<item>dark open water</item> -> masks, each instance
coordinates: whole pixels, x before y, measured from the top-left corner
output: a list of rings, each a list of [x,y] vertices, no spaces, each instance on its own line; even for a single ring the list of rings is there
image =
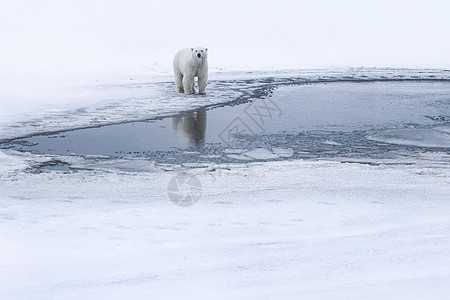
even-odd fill
[[[165,164],[222,162],[287,159],[337,159],[343,161],[351,159],[369,160],[374,163],[380,160],[390,159],[426,152],[450,152],[450,83],[429,81],[388,81],[384,82],[339,82],[277,87],[268,97],[255,100],[250,103],[184,112],[177,116],[163,119],[128,123],[37,135],[29,137],[4,141],[0,147],[41,154],[64,156],[102,156],[113,158],[142,158]]]

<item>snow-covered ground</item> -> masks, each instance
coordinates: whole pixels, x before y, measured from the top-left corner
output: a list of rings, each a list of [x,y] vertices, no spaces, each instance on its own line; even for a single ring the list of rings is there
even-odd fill
[[[82,172],[70,174],[55,173],[25,174],[14,170],[27,165],[25,160],[0,154],[2,173],[1,180],[0,275],[2,299],[137,299],[144,298],[291,299],[307,298],[312,299],[446,299],[450,293],[448,282],[450,278],[450,221],[449,217],[450,160],[441,165],[388,166],[374,167],[366,165],[299,161],[265,163],[213,171],[201,169],[188,171],[201,182],[201,197],[192,207],[178,207],[168,200],[167,187],[176,172],[155,172],[134,174]]]
[[[448,299],[450,295],[450,217],[450,159],[448,151],[418,154],[405,162],[375,166],[327,161],[291,161],[218,165],[192,169],[175,166],[164,172],[149,161],[127,161],[140,165],[141,172],[127,172],[125,168],[107,168],[74,172],[53,171],[34,174],[33,166],[51,161],[52,157],[0,149],[0,299],[162,299],[166,298],[203,299]],[[0,12],[0,140],[37,133],[110,124],[172,115],[184,110],[228,102],[258,88],[277,83],[288,84],[294,77],[297,81],[358,80],[450,79],[450,25],[448,1],[378,1],[371,3],[352,1],[136,1],[19,1],[8,2]],[[176,50],[189,45],[209,47],[211,79],[206,97],[177,95],[172,82],[171,59]],[[194,197],[194,206],[180,207],[171,202],[175,194]],[[178,174],[188,174],[194,184],[173,185]],[[390,131],[373,139],[391,139]],[[440,138],[447,138],[449,133],[441,129]],[[186,15],[198,16],[186,24]]]
[[[447,283],[450,279],[450,221],[448,217],[450,189],[450,157],[448,152],[421,153],[402,161],[386,162],[378,166],[327,161],[246,162],[190,169],[179,165],[161,168],[146,160],[106,160],[101,168],[74,172],[50,171],[36,174],[32,167],[50,162],[56,157],[0,150],[0,299],[100,299],[147,298],[288,299],[308,298],[315,299],[446,299],[450,293]],[[106,123],[145,117],[137,113],[148,105],[153,117],[201,105],[220,103],[253,88],[248,82],[240,83],[244,88],[222,97],[219,86],[230,84],[229,79],[211,84],[212,90],[208,97],[167,96],[173,94],[172,83],[147,83],[148,91],[159,96],[158,103],[146,98],[116,98],[124,104],[97,103],[84,109],[62,105],[63,109],[55,113],[46,110],[33,112],[33,118],[18,125],[12,116],[2,124],[2,138],[42,131],[87,126],[99,119]],[[321,78],[331,79],[353,74],[352,80],[386,78],[446,78],[449,72],[436,70],[384,70],[367,70],[296,72],[297,76],[309,80]],[[139,89],[136,85],[106,86],[104,90],[124,89],[130,94]],[[186,208],[173,204],[186,197],[196,203]],[[249,156],[273,155],[262,148],[248,152]],[[257,85],[259,75],[239,74]],[[193,178],[190,182],[180,182],[179,175]],[[66,160],[76,163],[77,157],[67,156]],[[282,76],[278,80],[282,82],[290,77]]]

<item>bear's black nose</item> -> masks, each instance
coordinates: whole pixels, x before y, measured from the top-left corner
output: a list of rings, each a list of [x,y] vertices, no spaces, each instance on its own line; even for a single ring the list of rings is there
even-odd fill
[[[197,55],[199,59],[201,56],[201,54],[199,53]]]

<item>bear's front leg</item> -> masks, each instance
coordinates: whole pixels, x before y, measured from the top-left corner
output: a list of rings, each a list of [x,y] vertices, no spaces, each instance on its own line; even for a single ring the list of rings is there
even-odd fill
[[[205,76],[198,76],[199,92],[200,95],[204,95],[206,94],[205,90],[207,85],[207,76],[203,75]]]
[[[185,74],[185,76],[183,78],[183,85],[185,94],[193,94],[193,87],[194,81],[192,77]]]
[[[183,75],[179,72],[175,72],[175,79],[177,91],[180,93],[184,93],[183,82],[182,84],[183,79]]]
[[[192,80],[192,86],[191,90],[192,94],[195,94],[195,80],[196,79]]]

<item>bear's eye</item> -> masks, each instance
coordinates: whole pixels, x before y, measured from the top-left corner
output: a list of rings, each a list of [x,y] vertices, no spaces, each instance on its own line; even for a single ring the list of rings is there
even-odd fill
[[[200,51],[203,52],[203,50]]]

